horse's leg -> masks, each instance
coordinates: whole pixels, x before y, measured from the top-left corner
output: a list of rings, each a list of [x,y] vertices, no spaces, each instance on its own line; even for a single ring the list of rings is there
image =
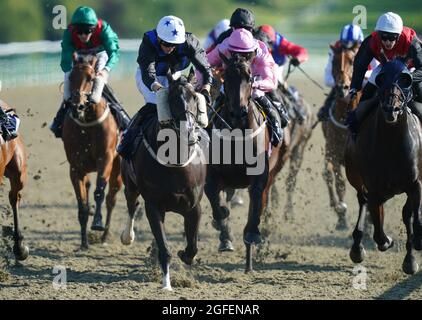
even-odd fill
[[[13,250],[15,257],[18,261],[22,261],[26,260],[29,254],[29,248],[22,243],[24,238],[20,231],[19,224],[19,205],[22,197],[21,192],[26,182],[26,168],[21,161],[17,159],[15,155],[6,168],[6,175],[10,181],[11,189],[9,193],[9,202],[12,208],[14,219],[14,245]]]
[[[331,157],[329,157],[326,153],[325,158],[325,166],[323,174],[323,177],[327,185],[330,201],[330,206],[334,209],[335,209],[337,202],[335,195],[334,188],[334,171],[333,167],[334,167]]]
[[[102,205],[105,199],[105,190],[109,181],[111,173],[113,166],[113,154],[114,153],[110,152],[105,155],[103,159],[98,163],[98,169],[96,185],[96,189],[94,193],[94,196],[96,204],[96,209],[91,228],[91,230],[100,231],[105,231],[105,228],[103,224],[102,215]]]
[[[285,215],[285,219],[287,220],[293,217],[293,197],[297,182],[297,176],[300,169],[302,165],[304,152],[308,140],[304,140],[294,147],[291,154],[289,169],[289,174],[287,180],[286,187],[287,199],[285,209],[284,211]]]
[[[253,271],[252,264],[252,245],[258,245],[262,243],[262,238],[259,229],[261,215],[265,207],[267,200],[267,194],[269,190],[268,182],[269,178],[269,171],[268,156],[266,153],[265,158],[265,167],[264,172],[260,175],[256,176],[251,185],[250,190],[250,202],[248,220],[244,230],[244,241],[246,248],[246,272],[250,272]]]
[[[90,216],[94,216],[95,212],[92,210],[89,199],[90,192],[91,186],[91,182],[89,178],[87,180],[86,178],[86,183],[85,187],[87,191],[87,195],[88,195],[87,201],[89,209],[89,214]]]
[[[199,226],[200,219],[202,214],[200,204],[199,204],[184,216],[184,225],[187,243],[187,248],[183,251],[179,251],[178,254],[181,260],[190,266],[193,262],[198,250],[197,245],[198,234]]]
[[[402,270],[407,274],[413,274],[417,272],[419,268],[419,266],[413,254],[413,237],[412,214],[413,210],[412,209],[412,203],[410,197],[408,196],[406,203],[402,211],[403,223],[405,224],[407,236],[406,247],[407,254],[406,255],[402,265]]]
[[[413,243],[415,250],[422,251],[422,235],[421,206],[421,198],[422,200],[421,191],[421,182],[417,181],[409,194],[410,199],[411,198],[413,208]]]
[[[70,176],[74,189],[76,197],[78,204],[78,218],[81,228],[81,250],[88,250],[87,231],[87,226],[89,214],[88,200],[88,196],[86,188],[87,179],[88,179],[87,175],[79,173],[76,169],[71,167],[70,172]]]
[[[372,219],[374,227],[374,233],[373,238],[377,245],[379,251],[385,251],[394,246],[394,242],[391,237],[388,237],[384,232],[383,226],[384,222],[384,209],[382,201],[375,197],[368,194],[368,208],[371,214]]]
[[[366,255],[365,249],[361,243],[364,234],[365,222],[365,218],[367,214],[367,200],[364,194],[360,192],[358,192],[357,196],[359,204],[359,215],[357,223],[353,232],[353,238],[354,242],[350,251],[350,256],[351,260],[355,263],[361,263],[364,259]]]
[[[124,230],[121,235],[121,240],[122,244],[127,245],[131,245],[135,238],[134,226],[135,216],[139,203],[138,198],[140,193],[137,190],[136,186],[129,180],[125,180],[125,189],[124,191],[126,199],[128,211],[128,219]]]
[[[346,182],[341,170],[341,165],[337,160],[333,160],[333,168],[335,180],[336,191],[338,199],[338,202],[335,207],[335,210],[338,215],[338,221],[336,227],[337,230],[347,230],[348,228],[346,216],[347,208],[347,204],[344,202],[346,186]]]
[[[104,243],[108,240],[111,220],[112,212],[116,204],[117,197],[117,193],[121,190],[123,184],[122,179],[120,172],[120,157],[116,156],[114,160],[111,174],[110,178],[108,194],[107,193],[106,201],[107,215],[105,229],[104,233],[102,237],[102,242]]]
[[[165,212],[158,209],[155,205],[150,202],[145,202],[146,212],[147,217],[159,251],[159,262],[161,266],[163,273],[163,289],[171,291],[172,289],[171,285],[169,267],[171,258],[171,254],[167,244],[164,228],[164,218]]]
[[[220,241],[219,248],[218,247],[219,252],[234,251],[232,243],[233,239],[228,221],[228,219],[230,212],[227,206],[221,206],[222,200],[220,194],[222,189],[218,182],[217,178],[212,176],[209,173],[207,180],[204,190],[207,197],[208,198],[212,208],[213,220],[212,224],[215,229],[221,232],[219,237]]]

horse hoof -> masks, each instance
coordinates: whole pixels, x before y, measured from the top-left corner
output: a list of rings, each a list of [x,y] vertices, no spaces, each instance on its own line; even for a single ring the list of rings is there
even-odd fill
[[[347,231],[348,229],[348,227],[346,219],[339,219],[336,225],[336,230],[339,231]]]
[[[357,264],[363,262],[366,256],[366,252],[363,246],[361,245],[358,246],[360,247],[356,250],[353,249],[353,246],[351,249],[349,255],[352,261],[352,262]]]
[[[192,265],[194,261],[194,257],[188,257],[188,256],[185,251],[181,250],[178,253],[179,258],[183,261],[181,262],[183,262],[188,265]]]
[[[134,240],[134,234],[125,234],[125,232],[122,232],[120,239],[122,244],[128,246],[133,244]]]
[[[419,270],[419,266],[414,257],[412,256],[411,255],[409,259],[406,255],[406,257],[403,263],[402,268],[403,272],[409,275],[413,275],[414,274]]]
[[[378,250],[382,252],[384,252],[393,247],[394,246],[394,242],[393,239],[387,236],[388,241],[381,245],[378,245]]]
[[[254,273],[254,269],[252,268],[246,268],[245,270],[245,274],[247,274]]]
[[[99,224],[92,224],[91,229],[93,231],[105,231],[105,229],[102,223],[97,223]]]
[[[221,241],[218,250],[220,252],[233,252],[234,250],[234,248],[231,241],[229,240],[223,240],[225,241]]]
[[[17,250],[14,250],[15,258],[19,261],[23,261],[27,259],[29,255],[29,248],[26,246],[20,246],[22,247],[18,247]]]
[[[263,242],[262,239],[261,235],[259,233],[255,233],[247,232],[245,236],[244,237],[244,243],[248,245],[254,245],[252,244],[258,245],[262,243]]]
[[[236,207],[237,206],[242,206],[244,205],[244,201],[243,201],[242,197],[236,195],[234,196],[233,197],[230,202],[232,208]]]
[[[220,207],[221,212],[221,216],[222,220],[223,220],[229,217],[230,213],[230,210],[226,207]]]
[[[161,288],[163,289],[161,290],[169,292],[173,292],[173,288],[170,286],[166,286]]]

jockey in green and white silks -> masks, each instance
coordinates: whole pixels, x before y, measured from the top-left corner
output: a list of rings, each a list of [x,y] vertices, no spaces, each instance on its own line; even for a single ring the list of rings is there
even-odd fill
[[[62,43],[61,68],[64,73],[64,93],[63,102],[50,128],[57,137],[61,137],[61,129],[67,110],[66,102],[71,98],[69,75],[72,69],[73,61],[73,54],[81,50],[93,51],[97,56],[97,60],[96,69],[97,75],[94,81],[93,89],[90,98],[90,103],[99,103],[101,99],[104,87],[108,81],[110,72],[116,65],[119,60],[120,52],[118,36],[107,22],[98,18],[95,12],[92,8],[83,6],[78,8],[73,15],[71,23],[64,33]]]

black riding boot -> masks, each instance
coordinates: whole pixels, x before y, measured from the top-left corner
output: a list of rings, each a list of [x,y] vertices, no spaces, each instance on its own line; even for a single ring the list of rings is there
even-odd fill
[[[128,114],[124,109],[122,105],[119,101],[114,93],[114,92],[109,85],[105,85],[104,89],[103,90],[103,96],[109,104],[110,109],[113,116],[118,126],[120,131],[123,131],[127,129],[131,120],[131,119]]]
[[[56,138],[61,138],[62,136],[62,128],[64,121],[66,115],[68,110],[66,101],[63,101],[51,125],[50,124],[50,129],[54,134]]]
[[[264,96],[256,98],[256,100],[260,106],[261,106],[268,118],[272,128],[272,138],[271,140],[274,147],[278,146],[281,141],[282,141],[284,137],[283,130],[281,127],[277,117],[277,111],[275,107],[271,102],[266,96]]]
[[[156,105],[154,104],[148,103],[138,111],[134,116],[128,125],[127,129],[124,131],[121,142],[117,147],[117,151],[123,158],[128,159],[132,156],[132,146],[137,136],[140,132],[140,128],[144,119],[154,112],[156,112]]]
[[[357,136],[358,130],[361,124],[366,118],[376,107],[375,101],[372,101],[375,96],[378,87],[368,82],[363,90],[362,96],[356,109],[349,112],[346,120],[346,124],[351,132],[354,140]]]
[[[327,121],[329,117],[329,110],[334,102],[335,100],[335,90],[336,89],[332,88],[325,101],[323,106],[320,109],[317,114],[319,121]]]
[[[18,136],[16,128],[16,121],[18,120],[11,118],[13,117],[9,117],[5,111],[0,106],[0,133],[5,141],[9,141],[14,139]]]
[[[409,103],[408,106],[410,109],[420,120],[422,123],[422,82],[416,83],[418,82],[414,82],[413,84],[414,94],[414,100]]]

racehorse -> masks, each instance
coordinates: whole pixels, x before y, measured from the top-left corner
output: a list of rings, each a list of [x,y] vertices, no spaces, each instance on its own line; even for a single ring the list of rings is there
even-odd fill
[[[129,216],[127,224],[121,236],[122,244],[129,245],[133,243],[135,235],[133,229],[139,194],[145,201],[145,211],[158,248],[158,256],[163,274],[163,289],[172,291],[169,268],[171,256],[164,229],[165,212],[171,211],[181,214],[184,218],[184,227],[187,243],[185,250],[177,252],[179,257],[185,264],[192,265],[198,250],[197,245],[198,231],[201,214],[201,207],[200,202],[202,198],[207,169],[203,151],[199,144],[199,138],[208,138],[207,134],[201,130],[204,135],[197,134],[199,107],[201,103],[205,106],[205,99],[196,93],[193,86],[195,79],[192,68],[188,78],[182,77],[175,81],[171,74],[167,74],[169,85],[167,99],[172,119],[167,122],[159,122],[156,117],[145,118],[141,135],[142,139],[131,160],[124,159],[122,163],[122,172]],[[178,150],[182,150],[181,144],[185,145],[185,153],[180,152],[178,159],[168,161],[159,156],[166,145],[179,146]],[[174,139],[170,138],[167,144],[160,137],[164,132],[173,133]],[[189,133],[188,137],[182,133]],[[173,156],[171,150],[169,156]]]
[[[27,246],[23,245],[23,240],[24,238],[19,227],[19,205],[22,197],[21,193],[27,181],[27,157],[23,141],[20,135],[16,138],[6,142],[0,134],[0,147],[1,151],[0,156],[0,184],[5,176],[8,178],[10,182],[9,202],[12,208],[14,220],[14,231],[13,235],[14,241],[13,251],[16,259],[19,261],[24,261],[29,256],[29,250]],[[10,110],[10,108],[4,101],[0,101],[1,107]]]
[[[290,140],[287,151],[284,153],[282,162],[285,163],[289,160],[289,170],[286,182],[286,203],[284,209],[285,218],[288,219],[292,217],[294,208],[293,201],[294,192],[296,187],[298,173],[302,165],[305,149],[312,135],[313,128],[312,127],[316,117],[312,111],[311,107],[301,95],[297,98],[293,96],[286,83],[279,83],[278,90],[275,92],[278,97],[278,99],[288,106],[288,110],[295,112],[292,108],[297,108],[300,106],[293,106],[294,103],[300,105],[301,116],[297,115],[293,118],[291,120],[289,124]],[[278,192],[276,185],[273,185],[271,192],[271,202],[277,202]]]
[[[331,207],[337,213],[338,217],[336,228],[338,230],[343,230],[347,229],[347,221],[346,217],[347,209],[347,205],[344,200],[346,189],[346,180],[342,172],[342,168],[344,165],[344,154],[348,133],[347,127],[344,124],[348,111],[356,108],[362,92],[358,92],[358,97],[349,105],[345,98],[350,88],[353,69],[353,63],[359,47],[357,44],[353,49],[347,50],[333,46],[331,48],[334,54],[332,71],[335,82],[335,100],[329,111],[329,121],[322,121],[322,128],[325,140],[325,153],[324,160],[325,168],[323,174],[324,179],[327,184]],[[334,181],[335,183],[335,192],[334,189]]]
[[[355,142],[350,136],[347,142],[345,157],[346,171],[348,180],[356,190],[359,204],[359,217],[353,235],[354,242],[350,252],[350,257],[354,263],[361,263],[365,256],[365,251],[361,241],[363,236],[364,216],[369,209],[374,226],[374,233],[373,237],[380,251],[385,251],[392,247],[394,243],[392,239],[384,233],[383,225],[384,221],[384,203],[395,195],[403,193],[407,194],[407,200],[402,212],[403,221],[406,227],[407,237],[406,247],[407,253],[404,260],[402,268],[406,274],[414,274],[419,267],[413,254],[413,249],[422,250],[421,196],[422,188],[422,139],[421,124],[418,118],[411,113],[407,105],[412,102],[412,77],[403,62],[398,59],[385,63],[376,80],[378,91],[377,108],[362,123]]]
[[[246,272],[252,272],[252,246],[262,243],[262,239],[259,229],[261,216],[267,204],[269,190],[274,181],[274,177],[282,169],[282,155],[286,152],[287,144],[281,143],[270,151],[270,141],[265,118],[251,97],[253,80],[250,68],[250,62],[240,56],[235,55],[230,59],[220,55],[226,66],[224,82],[225,101],[221,111],[221,118],[215,117],[214,128],[220,130],[212,130],[212,140],[217,139],[224,143],[228,142],[231,150],[213,150],[214,141],[211,141],[210,156],[213,160],[209,165],[205,191],[212,207],[213,217],[213,227],[220,232],[220,240],[219,251],[233,251],[231,230],[228,221],[230,213],[223,190],[249,187],[250,202],[248,220],[243,233],[243,238],[246,248]],[[251,165],[243,154],[238,152],[239,141],[247,149],[248,144],[252,144],[256,157],[256,166],[263,169],[249,174],[248,169]],[[238,136],[228,136],[216,133],[222,129],[235,129],[243,133]],[[214,158],[219,158],[219,162],[215,163]],[[225,158],[230,155],[230,162]]]
[[[116,151],[116,147],[118,139],[118,129],[116,123],[104,98],[97,104],[90,103],[89,98],[92,91],[93,81],[96,75],[95,67],[97,60],[96,55],[79,55],[75,54],[73,58],[73,68],[70,75],[71,97],[69,104],[69,111],[63,125],[63,141],[65,150],[70,166],[70,176],[78,203],[78,217],[81,228],[81,250],[88,250],[87,231],[87,226],[89,214],[89,194],[90,182],[88,173],[97,172],[96,190],[94,194],[96,208],[91,230],[104,231],[102,237],[102,243],[108,240],[112,212],[115,206],[117,193],[123,187],[120,172],[120,158]],[[102,220],[102,205],[104,201],[106,185],[110,184],[106,199],[107,217],[105,227]]]

